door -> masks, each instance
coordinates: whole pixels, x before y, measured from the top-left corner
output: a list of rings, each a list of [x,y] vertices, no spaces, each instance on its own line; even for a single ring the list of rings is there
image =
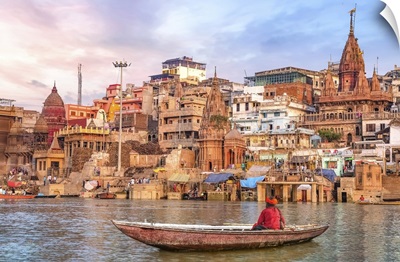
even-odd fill
[[[302,190],[302,199],[301,197],[302,201],[303,202],[307,202],[307,190]]]
[[[347,193],[346,192],[342,192],[342,201],[343,203],[347,202]]]

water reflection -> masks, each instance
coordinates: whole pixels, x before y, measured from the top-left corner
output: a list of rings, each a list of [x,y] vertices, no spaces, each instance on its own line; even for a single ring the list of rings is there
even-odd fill
[[[17,260],[48,261],[216,261],[366,261],[400,261],[399,206],[358,205],[347,203],[296,204],[290,203],[279,205],[289,224],[302,224],[315,223],[330,224],[330,228],[321,236],[310,242],[294,246],[265,249],[201,253],[174,253],[147,246],[129,238],[117,230],[110,221],[112,219],[172,223],[212,224],[231,223],[254,223],[264,207],[264,203],[250,202],[188,201],[168,201],[164,200],[152,201],[78,199],[38,199],[19,201],[0,201],[1,214],[0,219],[0,260],[5,261]]]

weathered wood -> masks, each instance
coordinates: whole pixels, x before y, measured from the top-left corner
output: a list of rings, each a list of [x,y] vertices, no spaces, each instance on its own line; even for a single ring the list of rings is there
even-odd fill
[[[289,226],[282,230],[251,230],[252,225],[224,225],[220,226],[208,225],[194,225],[132,222],[111,220],[114,225],[125,234],[134,239],[149,245],[162,249],[174,251],[214,251],[244,249],[252,249],[294,244],[308,241],[324,233],[329,227],[325,225],[299,225]]]

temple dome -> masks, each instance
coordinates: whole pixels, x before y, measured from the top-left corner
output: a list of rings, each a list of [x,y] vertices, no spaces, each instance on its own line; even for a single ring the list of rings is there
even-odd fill
[[[66,114],[63,100],[62,99],[58,93],[55,85],[54,86],[51,93],[50,94],[46,99],[42,110],[42,115],[45,119],[47,123],[52,122],[62,122],[66,121],[65,118]]]
[[[38,120],[36,122],[34,128],[34,132],[37,133],[48,133],[48,126],[46,122],[46,121],[43,116],[40,116]]]
[[[57,90],[56,86],[54,84],[54,86],[51,93],[46,99],[44,103],[44,106],[60,106],[64,107],[64,103],[62,99],[58,93]]]
[[[23,130],[22,125],[20,122],[17,121],[13,123],[10,129],[10,134],[19,134],[24,132],[24,128]]]
[[[230,139],[243,139],[243,137],[240,133],[236,128],[235,128],[231,130],[226,134],[225,139],[225,140]]]

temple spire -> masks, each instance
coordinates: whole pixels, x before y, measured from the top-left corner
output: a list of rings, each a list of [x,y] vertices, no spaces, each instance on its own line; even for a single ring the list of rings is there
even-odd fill
[[[353,9],[349,11],[350,15],[350,34],[353,35],[354,33],[355,16],[354,12],[355,13],[356,11],[356,7],[354,8]],[[354,24],[353,21],[353,13],[354,15]]]

